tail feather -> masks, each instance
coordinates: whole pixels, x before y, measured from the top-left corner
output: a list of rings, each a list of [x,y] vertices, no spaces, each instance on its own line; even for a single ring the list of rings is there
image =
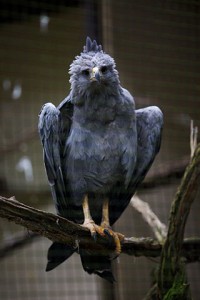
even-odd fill
[[[88,253],[84,251],[80,251],[80,255],[82,264],[84,270],[90,274],[94,273],[95,274],[110,282],[110,283],[114,283],[115,281],[115,279],[112,273],[111,265],[111,261],[109,257],[104,255],[88,254]]]
[[[73,248],[61,243],[54,242],[49,248],[47,258],[48,258],[48,262],[46,268],[46,272],[50,271],[55,268],[67,259],[73,254],[75,250]]]
[[[82,265],[84,270],[90,274],[95,274],[108,281],[111,283],[115,283],[115,279],[112,273],[111,265],[111,261],[109,257],[109,256],[94,254],[88,253],[88,252],[84,250],[80,250],[79,254],[80,254]],[[52,270],[69,258],[76,250],[74,248],[70,247],[65,244],[54,242],[49,248],[47,257],[48,259],[46,270],[47,272]]]

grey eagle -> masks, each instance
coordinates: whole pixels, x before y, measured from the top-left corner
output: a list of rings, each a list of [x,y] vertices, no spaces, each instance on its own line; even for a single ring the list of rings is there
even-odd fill
[[[105,53],[97,42],[88,37],[82,53],[72,62],[69,70],[71,87],[69,95],[56,107],[51,103],[46,103],[42,108],[39,118],[39,132],[43,148],[45,167],[57,213],[65,218],[88,228],[94,238],[97,234],[106,235],[113,239],[116,246],[115,252],[116,256],[120,254],[121,246],[121,235],[111,230],[111,226],[117,221],[129,203],[138,186],[144,178],[160,148],[161,134],[163,123],[163,115],[159,107],[153,106],[142,109],[135,110],[135,104],[132,95],[120,85],[119,75],[112,57]],[[84,270],[90,274],[94,273],[111,282],[115,281],[111,268],[111,258],[105,254],[91,253],[85,249],[78,249]],[[46,271],[50,271],[67,259],[77,250],[65,244],[54,242],[50,247],[48,253],[48,261]]]

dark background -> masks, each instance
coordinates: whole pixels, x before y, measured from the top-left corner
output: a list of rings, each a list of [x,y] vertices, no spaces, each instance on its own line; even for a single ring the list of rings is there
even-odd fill
[[[0,2],[0,137],[0,195],[5,196],[15,196],[18,200],[42,209],[55,212],[52,202],[42,160],[42,150],[37,132],[38,115],[42,105],[49,101],[57,105],[69,92],[69,66],[75,56],[81,53],[87,34],[103,45],[103,49],[115,58],[122,86],[126,88],[134,95],[137,108],[153,105],[157,105],[163,110],[165,122],[161,150],[148,176],[164,170],[166,166],[177,163],[185,156],[190,156],[189,134],[191,118],[200,129],[200,59],[200,1],[149,1],[145,0],[135,1],[120,0],[110,1],[16,1],[6,0]],[[74,255],[66,262],[50,273],[45,273],[46,254],[50,241],[44,238],[36,238],[30,243],[9,253],[0,260],[0,299],[8,300],[13,299],[73,299],[142,299],[150,287],[153,271],[158,265],[158,261],[121,255],[114,265],[117,282],[112,287],[97,277],[87,275],[82,269],[78,255]],[[181,178],[176,178],[163,185],[137,192],[142,199],[148,202],[161,220],[167,224],[170,205]],[[154,236],[137,212],[129,207],[115,226],[117,230],[129,236]],[[17,235],[26,233],[26,229],[0,219],[0,242],[2,246],[11,241],[15,241]],[[200,211],[199,196],[194,202],[186,228],[186,237],[199,235],[199,215]],[[200,272],[198,263],[187,265],[187,271],[193,298],[198,300],[200,291],[199,282]]]

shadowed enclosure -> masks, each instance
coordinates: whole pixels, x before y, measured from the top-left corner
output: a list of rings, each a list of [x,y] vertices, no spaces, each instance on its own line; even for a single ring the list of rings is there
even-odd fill
[[[200,20],[199,3],[195,1],[100,1],[49,1],[10,1],[1,1],[0,24],[0,85],[0,136],[1,140],[0,151],[0,195],[7,197],[15,195],[16,199],[34,207],[56,213],[51,197],[43,164],[42,150],[37,131],[38,115],[42,105],[47,102],[53,102],[56,106],[68,95],[70,87],[68,69],[75,56],[81,52],[87,35],[94,37],[107,53],[114,57],[122,86],[128,89],[135,98],[136,109],[156,104],[164,112],[164,128],[161,149],[142,187],[137,194],[149,204],[162,221],[167,225],[169,214],[169,209],[184,170],[178,171],[179,162],[190,158],[190,120],[194,119],[194,124],[200,128],[199,91],[200,67],[199,59],[200,47]],[[158,257],[155,261],[143,257],[135,258],[123,254],[113,263],[117,282],[112,286],[92,275],[90,276],[83,271],[77,253],[51,273],[45,273],[47,250],[51,242],[43,237],[38,237],[3,256],[0,261],[0,299],[131,299],[143,299],[154,280],[154,272],[157,266]],[[149,227],[132,207],[128,207],[116,224],[114,229],[128,236],[143,237],[154,236]],[[23,228],[0,218],[0,242],[2,246],[10,244],[27,231]],[[199,197],[197,196],[193,203],[186,227],[185,237],[199,236]],[[191,289],[193,299],[198,299],[199,289],[199,263],[187,264],[187,274]],[[163,174],[171,166],[175,175],[162,182],[148,185],[148,178],[156,174]]]

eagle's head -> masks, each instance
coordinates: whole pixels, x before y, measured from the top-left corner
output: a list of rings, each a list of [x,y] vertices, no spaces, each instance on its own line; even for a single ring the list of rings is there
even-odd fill
[[[100,93],[116,93],[116,88],[119,84],[119,79],[117,70],[115,68],[115,64],[114,59],[103,51],[101,45],[97,45],[96,41],[92,41],[88,36],[86,40],[86,45],[84,46],[83,51],[80,55],[75,57],[75,59],[70,66],[70,71],[69,69],[71,88],[72,92],[77,96],[78,95],[82,97]]]

